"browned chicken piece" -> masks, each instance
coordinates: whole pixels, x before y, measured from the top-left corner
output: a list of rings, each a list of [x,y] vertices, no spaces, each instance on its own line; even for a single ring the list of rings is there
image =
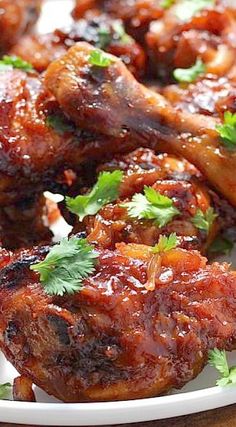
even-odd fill
[[[205,214],[208,209],[213,206],[209,191],[202,181],[200,175],[195,168],[186,161],[165,155],[155,155],[153,151],[146,149],[139,149],[132,153],[124,156],[117,156],[111,161],[99,167],[98,171],[109,171],[120,170],[124,171],[125,176],[119,190],[119,199],[113,203],[106,204],[95,216],[88,216],[80,223],[78,217],[72,233],[86,232],[88,241],[106,249],[114,249],[117,242],[134,243],[153,246],[158,242],[160,235],[169,235],[175,232],[178,237],[180,246],[186,249],[198,249],[204,252],[219,229],[219,219],[214,219],[208,230],[201,230],[194,225],[194,217],[199,210]],[[127,209],[121,206],[125,203],[129,202],[136,193],[143,193],[145,186],[151,187],[161,194],[170,198],[174,207],[178,209],[178,213],[163,226],[158,226],[155,220],[139,219],[129,217]],[[236,215],[231,207],[232,219],[223,225],[224,230],[236,222]]]
[[[228,6],[227,2],[220,0],[213,2],[206,3],[205,7],[198,9],[195,2],[186,2],[186,0],[178,0],[170,7],[166,9],[162,18],[151,23],[149,30],[146,36],[147,49],[152,60],[152,65],[154,73],[163,79],[168,81],[172,76],[173,69],[178,68],[187,68],[192,66],[196,61],[200,57],[206,66],[206,72],[220,76],[224,76],[231,72],[232,66],[234,70],[236,76],[235,67],[236,44],[235,39],[236,29],[235,12]]]
[[[0,53],[6,52],[10,47],[16,43],[19,38],[34,25],[39,16],[41,7],[42,0],[0,0],[0,11],[1,9],[0,18]]]
[[[8,206],[20,201],[30,198],[37,193],[41,194],[45,190],[64,193],[68,187],[67,178],[64,174],[70,167],[80,171],[80,164],[90,161],[91,166],[93,161],[100,161],[111,157],[115,153],[128,152],[136,147],[136,142],[129,140],[122,141],[81,131],[75,128],[73,124],[67,120],[59,108],[57,102],[45,88],[37,75],[29,74],[19,70],[1,71],[0,76],[0,140],[1,144],[0,159],[0,206]]]
[[[189,84],[174,85],[165,86],[162,91],[162,93],[174,107],[180,110],[195,114],[197,113],[223,118],[225,112],[229,111],[232,113],[236,113],[236,80],[235,82],[224,77],[218,78],[212,75],[208,75],[203,78],[199,78],[197,82]]]
[[[48,227],[47,210],[46,201],[44,196],[37,196],[30,199],[25,199],[18,203],[0,208],[0,243],[3,248],[14,249],[24,247],[31,247],[34,245],[44,242],[50,242],[52,238],[52,234]]]
[[[37,247],[12,254],[3,250],[1,254],[0,287],[0,346],[6,357],[20,373],[47,392],[66,402],[125,400],[155,396],[183,386],[200,372],[207,361],[208,351],[216,347],[231,350],[235,347],[236,331],[236,276],[234,272],[229,272],[227,264],[208,265],[198,252],[181,249],[173,249],[160,255],[152,255],[150,247],[143,245],[127,245],[120,243],[115,251],[103,250],[98,252],[99,257],[94,273],[83,281],[83,286],[80,292],[62,297],[48,296],[39,281],[38,274],[29,269],[30,265],[42,260],[48,252],[48,247]],[[152,284],[154,291],[149,290]]]
[[[145,73],[146,61],[146,55],[142,47],[126,34],[121,20],[116,19],[112,19],[107,15],[101,15],[88,20],[82,19],[67,28],[55,30],[54,32],[44,35],[27,35],[21,38],[18,42],[12,49],[10,53],[18,56],[31,63],[36,70],[40,72],[44,71],[52,61],[63,55],[67,49],[79,41],[86,41],[111,53],[121,58],[135,76],[139,78]]]
[[[136,40],[143,41],[145,33],[147,32],[150,22],[159,18],[163,15],[164,11],[163,7],[161,5],[163,0],[86,0],[76,0],[76,6],[73,12],[73,18],[78,19],[85,16],[86,17],[95,16],[105,12],[116,18],[122,19],[129,34],[133,35]]]
[[[184,113],[173,108],[165,98],[137,82],[122,62],[113,56],[109,56],[110,65],[103,68],[92,65],[90,61],[91,54],[95,49],[87,43],[79,43],[70,49],[64,57],[51,64],[47,70],[45,83],[55,96],[60,106],[70,119],[83,128],[109,136],[120,138],[120,142],[128,139],[136,140],[139,145],[167,152],[173,152],[183,157],[196,166],[212,185],[220,192],[234,205],[236,204],[236,178],[235,174],[236,162],[236,153],[227,149],[221,141],[216,128],[220,122],[216,119],[202,115]]]
[[[35,395],[32,388],[32,382],[28,377],[24,376],[20,376],[14,379],[13,388],[13,398],[15,401],[34,402],[36,401]]]

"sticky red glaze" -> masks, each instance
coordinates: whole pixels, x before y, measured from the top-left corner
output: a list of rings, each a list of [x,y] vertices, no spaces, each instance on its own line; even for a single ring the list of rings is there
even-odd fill
[[[161,257],[161,263],[156,271],[155,290],[149,291],[145,288],[149,279],[150,247],[123,244],[115,251],[101,251],[95,273],[85,281],[83,289],[72,296],[60,297],[48,297],[39,283],[37,274],[29,270],[29,266],[45,256],[48,248],[37,248],[12,255],[2,251],[0,299],[0,346],[6,356],[22,375],[26,376],[47,392],[66,402],[133,399],[158,395],[172,388],[180,387],[198,374],[206,362],[208,350],[215,347],[233,349],[236,336],[235,304],[236,298],[236,275],[227,271],[227,265],[206,266],[206,260],[197,253],[180,249],[172,250]]]

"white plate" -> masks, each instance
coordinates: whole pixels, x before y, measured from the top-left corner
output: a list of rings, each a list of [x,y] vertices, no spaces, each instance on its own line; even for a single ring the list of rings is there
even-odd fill
[[[37,403],[30,403],[6,401],[0,401],[0,422],[16,423],[42,425],[72,426],[87,425],[101,425],[110,424],[130,423],[154,420],[189,414],[224,406],[236,403],[236,387],[229,386],[224,388],[214,387],[216,376],[215,370],[207,366],[204,370],[197,378],[186,385],[182,390],[173,392],[171,395],[161,397],[139,400],[121,402],[70,404],[64,404],[49,396],[37,387],[35,389],[37,399]],[[51,30],[57,26],[65,25],[70,22],[70,17],[69,13],[72,6],[73,1],[69,0],[50,0],[45,4],[44,14],[38,25],[38,30],[43,33]],[[13,368],[0,353],[0,383],[11,382],[18,373]],[[54,231],[61,233],[63,229],[66,234],[69,230],[61,221]],[[228,355],[230,364],[236,364],[236,351]],[[68,14],[66,16],[65,10],[67,10]]]

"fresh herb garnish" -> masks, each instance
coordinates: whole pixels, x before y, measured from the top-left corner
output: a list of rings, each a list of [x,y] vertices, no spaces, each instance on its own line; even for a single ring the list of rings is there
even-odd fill
[[[229,255],[232,250],[234,246],[234,243],[230,240],[227,238],[223,236],[217,236],[215,240],[213,241],[208,250],[209,253],[216,254],[222,254]]]
[[[74,125],[66,121],[66,118],[58,114],[52,114],[47,117],[46,122],[47,126],[52,128],[59,134],[63,134],[66,132],[71,132],[75,130],[75,129]]]
[[[90,193],[84,195],[80,195],[74,198],[66,197],[66,201],[67,207],[70,211],[78,216],[79,221],[83,221],[84,218],[89,215],[95,215],[102,207],[111,202],[117,200],[119,193],[119,188],[123,178],[123,172],[119,170],[116,170],[112,172],[102,172],[99,176],[97,182],[94,186]]]
[[[33,70],[33,66],[29,63],[25,61],[19,57],[15,56],[11,56],[5,55],[0,61],[0,71],[3,70],[19,69],[29,72]]]
[[[215,0],[182,0],[177,6],[175,10],[175,15],[176,13],[177,18],[184,22],[188,21],[199,12],[206,8],[211,7],[215,5]]]
[[[171,7],[175,2],[175,0],[164,0],[160,3],[160,7],[164,8],[162,9],[167,9]]]
[[[168,236],[161,235],[157,244],[152,248],[152,252],[155,254],[157,253],[161,253],[166,252],[177,247],[178,241],[176,233],[172,233]]]
[[[225,350],[220,350],[216,348],[214,349],[209,351],[209,364],[218,370],[221,376],[221,378],[217,380],[216,384],[219,386],[225,386],[229,384],[236,384],[236,366],[229,368],[226,356],[226,354]]]
[[[179,210],[173,206],[173,200],[163,195],[156,191],[152,187],[144,186],[144,194],[136,193],[133,197],[131,201],[123,204],[121,206],[126,208],[130,217],[132,218],[143,219],[155,220],[155,223],[160,227],[164,226],[173,219],[173,217],[179,214]]]
[[[125,31],[125,29],[123,23],[117,20],[118,21],[114,21],[111,25],[107,26],[103,25],[98,30],[98,41],[96,44],[97,47],[101,49],[105,49],[114,41],[118,42],[122,44],[126,44],[132,41],[132,39]]]
[[[203,210],[198,209],[195,215],[192,220],[192,223],[199,229],[207,232],[208,233],[212,226],[214,221],[217,217],[218,216],[214,211],[212,207],[209,207],[206,211],[206,212],[201,211]]]
[[[198,58],[195,64],[191,67],[186,69],[182,68],[178,68],[174,70],[173,75],[175,79],[179,82],[183,82],[188,83],[194,82],[200,75],[205,73],[206,69],[205,65],[200,58]]]
[[[113,61],[110,55],[107,54],[101,50],[97,50],[92,50],[88,59],[89,63],[94,66],[105,68],[109,66]]]
[[[12,387],[13,386],[9,383],[3,383],[5,384],[0,384],[0,399],[7,399],[9,396],[10,391]]]
[[[72,236],[70,239],[65,238],[58,244],[52,247],[52,248],[44,260],[35,265],[31,265],[30,269],[39,273],[40,273],[40,280],[44,287],[46,293],[50,295],[55,295],[62,296],[66,293],[71,294],[80,290],[81,290],[83,280],[93,273],[96,260],[98,256],[91,245],[87,243],[86,239],[80,239]]]
[[[236,113],[232,113],[228,111],[224,113],[224,122],[222,125],[218,125],[217,124],[216,129],[220,136],[224,144],[228,149],[232,150],[236,148]]]

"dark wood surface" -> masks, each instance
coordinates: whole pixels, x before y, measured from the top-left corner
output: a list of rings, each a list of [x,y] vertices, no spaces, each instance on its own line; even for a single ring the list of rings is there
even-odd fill
[[[236,427],[236,405],[232,405],[227,407],[188,416],[181,417],[163,420],[144,423],[132,424],[126,425],[126,427],[189,427]],[[20,425],[14,424],[8,424],[0,423],[0,427],[20,427]],[[31,425],[26,427],[32,427]],[[1,419],[1,413],[0,416]],[[125,425],[122,426],[125,427]]]

